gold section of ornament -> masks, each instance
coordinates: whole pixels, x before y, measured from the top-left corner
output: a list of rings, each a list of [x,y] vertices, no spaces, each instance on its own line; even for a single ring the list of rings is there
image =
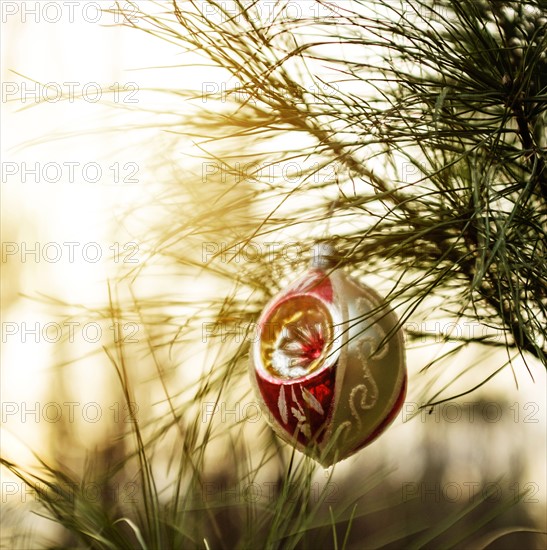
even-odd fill
[[[326,305],[319,299],[310,295],[298,295],[287,299],[278,305],[262,325],[261,344],[260,348],[262,363],[266,371],[277,378],[286,379],[295,379],[309,374],[319,369],[323,364],[332,346],[333,336],[333,322],[332,317]]]

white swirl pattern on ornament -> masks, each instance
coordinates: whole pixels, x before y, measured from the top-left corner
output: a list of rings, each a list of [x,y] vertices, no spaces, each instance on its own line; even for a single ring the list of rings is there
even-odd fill
[[[377,360],[386,356],[389,349],[389,343],[385,341],[386,337],[386,333],[374,317],[368,319],[362,322],[369,324],[363,335],[357,338],[358,354],[363,370],[363,383],[358,385],[352,389],[349,398],[349,404],[352,416],[356,419],[359,428],[362,424],[361,414],[358,409],[362,411],[373,408],[376,404],[378,399],[378,387],[369,367],[369,359]],[[374,307],[372,303],[367,300],[361,298],[357,301],[359,309],[372,311]],[[361,393],[361,398],[357,401],[356,396]],[[381,347],[377,348],[381,342]]]

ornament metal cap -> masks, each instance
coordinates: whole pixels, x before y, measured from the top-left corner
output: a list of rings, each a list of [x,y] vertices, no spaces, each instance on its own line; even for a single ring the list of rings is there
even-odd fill
[[[327,269],[330,268],[335,267],[339,260],[339,254],[334,246],[326,242],[317,242],[312,249],[312,257],[310,263],[311,268]]]

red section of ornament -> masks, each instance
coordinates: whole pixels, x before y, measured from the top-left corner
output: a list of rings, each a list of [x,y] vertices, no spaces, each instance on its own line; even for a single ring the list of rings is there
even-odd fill
[[[277,423],[285,429],[291,437],[295,436],[300,444],[307,445],[312,441],[319,443],[323,437],[327,421],[330,417],[333,397],[336,365],[334,365],[303,381],[287,382],[288,381],[272,382],[262,377],[256,372],[257,383],[264,401]]]

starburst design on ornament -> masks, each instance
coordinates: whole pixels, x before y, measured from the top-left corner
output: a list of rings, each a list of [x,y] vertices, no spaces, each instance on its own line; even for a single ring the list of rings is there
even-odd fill
[[[283,369],[293,369],[300,374],[305,374],[307,367],[321,356],[326,343],[322,325],[318,322],[310,326],[289,325],[286,331],[283,330],[277,343],[277,348],[272,357],[272,362],[277,362],[281,361]]]
[[[320,300],[312,296],[304,295],[299,295],[283,302],[273,311],[267,323],[273,330],[263,331],[262,347],[264,364],[271,373],[278,377],[286,379],[293,379],[307,375],[314,371],[324,363],[332,343],[332,320],[327,308]]]

